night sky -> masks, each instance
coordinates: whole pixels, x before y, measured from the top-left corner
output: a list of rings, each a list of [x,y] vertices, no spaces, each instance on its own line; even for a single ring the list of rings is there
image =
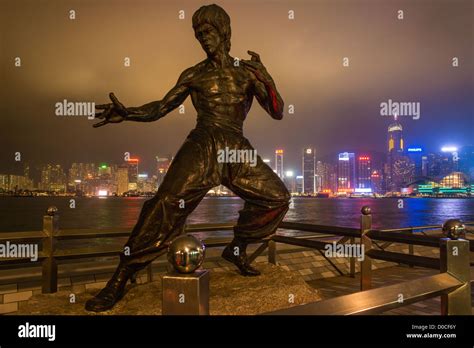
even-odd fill
[[[380,116],[380,103],[388,100],[421,102],[421,116],[419,120],[401,117],[407,145],[421,146],[428,150],[437,150],[444,144],[466,145],[474,143],[473,0],[424,0],[394,1],[386,0],[270,1],[215,1],[231,16],[232,36],[231,56],[248,59],[247,50],[257,51],[274,80],[287,106],[293,103],[296,114],[286,114],[282,121],[272,120],[254,100],[243,131],[262,157],[273,157],[274,149],[280,147],[286,151],[285,168],[301,170],[301,148],[314,145],[319,159],[343,151],[385,151],[386,130],[391,118]],[[174,84],[182,71],[204,59],[205,55],[195,37],[190,20],[196,8],[213,2],[140,0],[129,1],[1,0],[0,18],[1,32],[0,171],[7,172],[14,163],[14,152],[21,152],[23,161],[34,163],[58,163],[69,166],[71,162],[120,162],[126,151],[143,159],[146,169],[151,170],[155,156],[174,154],[195,124],[196,114],[189,97],[185,102],[186,114],[180,114],[176,110],[155,123],[126,122],[94,129],[88,117],[57,117],[54,104],[63,100],[106,103],[111,90],[127,106],[136,106],[161,99]],[[21,57],[22,67],[14,67],[14,57]],[[131,57],[131,67],[123,67],[124,57]],[[459,57],[459,68],[452,67],[452,57]],[[349,67],[342,67],[342,57],[349,57]],[[70,9],[76,10],[76,20],[69,20]],[[294,10],[295,20],[288,20],[288,10]],[[397,12],[404,10],[404,20],[397,19]],[[185,11],[185,19],[178,19],[180,9]]]

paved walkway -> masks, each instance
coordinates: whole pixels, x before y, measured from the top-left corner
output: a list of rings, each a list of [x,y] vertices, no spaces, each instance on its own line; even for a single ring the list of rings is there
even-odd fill
[[[440,273],[439,271],[417,267],[411,268],[403,266],[395,266],[381,269],[373,270],[373,279],[372,283],[374,288],[391,285]],[[349,294],[359,291],[360,277],[358,273],[355,278],[344,276],[309,281],[308,284],[319,290],[322,300]],[[440,296],[432,299],[422,301],[385,312],[384,315],[440,315]],[[473,314],[474,314],[474,283],[471,283],[471,286]],[[471,279],[474,280],[474,267],[471,267]]]

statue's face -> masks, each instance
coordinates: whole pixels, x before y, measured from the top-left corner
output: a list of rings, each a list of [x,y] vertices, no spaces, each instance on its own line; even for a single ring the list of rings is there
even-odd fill
[[[220,35],[216,28],[208,23],[205,23],[196,28],[195,33],[196,38],[197,38],[205,52],[209,55],[213,55],[217,50],[217,49],[222,42]]]

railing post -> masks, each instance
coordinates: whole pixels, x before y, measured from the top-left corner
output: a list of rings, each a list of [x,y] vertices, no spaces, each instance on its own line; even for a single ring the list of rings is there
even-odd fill
[[[414,246],[413,244],[409,244],[409,253],[410,255],[414,255]],[[413,234],[414,232],[412,227],[409,233]],[[409,264],[409,267],[412,268],[415,266],[413,264]]]
[[[363,249],[364,255],[363,259],[360,263],[361,279],[360,283],[360,287],[361,291],[371,289],[372,277],[372,265],[371,258],[367,256],[367,252],[372,248],[372,241],[367,235],[371,228],[372,222],[371,210],[369,206],[364,206],[361,210],[362,214],[360,218],[360,231],[361,235],[360,239],[360,243]]]
[[[42,262],[42,293],[52,293],[57,292],[58,269],[54,254],[56,241],[55,237],[59,228],[58,225],[59,220],[58,209],[54,206],[52,206],[47,209],[47,214],[43,218],[43,232],[46,236],[43,239],[43,251],[45,258]]]
[[[440,271],[449,273],[460,281],[464,283],[461,287],[447,294],[441,295],[441,315],[472,315],[471,301],[470,258],[470,241],[463,239],[450,239],[457,238],[460,230],[464,230],[464,225],[460,224],[459,226],[455,226],[455,233],[451,233],[447,230],[449,238],[444,238],[440,239]]]
[[[269,240],[268,245],[268,262],[272,264],[276,265],[276,242],[272,240]]]
[[[349,260],[350,262],[350,274],[349,272],[350,277],[354,278],[355,276],[355,266],[356,258],[353,256],[351,256]],[[350,241],[351,245],[355,245],[355,239],[354,237],[350,237]]]
[[[147,280],[148,282],[152,282],[153,280],[153,272],[152,263],[151,261],[147,267]]]

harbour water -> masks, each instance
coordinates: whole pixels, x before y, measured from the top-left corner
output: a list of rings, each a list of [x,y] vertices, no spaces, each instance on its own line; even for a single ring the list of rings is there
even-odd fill
[[[389,228],[441,224],[449,218],[459,218],[465,221],[474,221],[474,199],[407,198],[402,200],[392,199],[354,198],[350,199],[300,198],[295,197],[291,208],[285,217],[286,221],[354,227],[358,226],[361,206],[367,205],[372,208],[373,228]],[[60,227],[65,229],[74,228],[94,228],[133,227],[138,217],[142,205],[147,198],[133,197],[85,198],[75,197],[75,208],[71,208],[71,197],[38,197],[34,198],[0,197],[0,232],[29,231],[42,229],[42,217],[49,206],[53,205],[58,207],[60,216]],[[243,201],[236,197],[206,197],[197,208],[189,217],[187,223],[206,223],[235,222],[238,217],[238,211],[243,207]]]

